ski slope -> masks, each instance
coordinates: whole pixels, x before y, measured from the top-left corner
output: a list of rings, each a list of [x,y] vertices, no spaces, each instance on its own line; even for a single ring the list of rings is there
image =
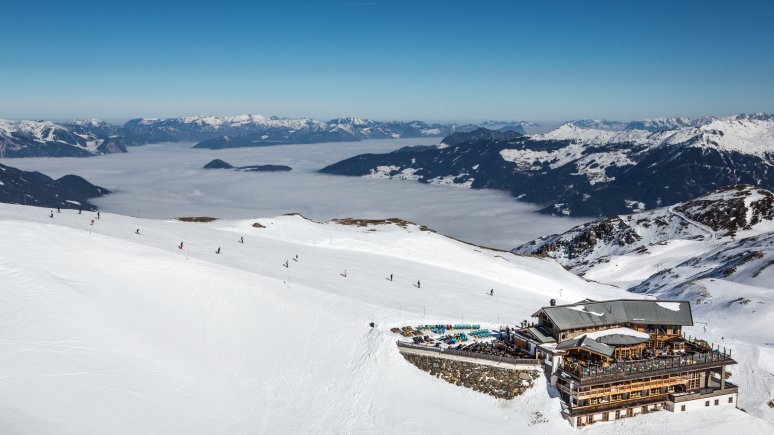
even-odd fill
[[[398,353],[389,327],[409,323],[440,321],[520,322],[553,297],[560,302],[634,296],[616,288],[586,281],[564,270],[557,262],[479,248],[412,226],[383,225],[364,227],[312,222],[296,215],[265,219],[195,223],[141,219],[104,213],[90,226],[93,215],[67,210],[48,218],[49,209],[0,204],[0,434],[43,434],[442,433],[572,433],[570,426],[559,417],[560,403],[543,379],[524,395],[507,402],[438,380],[408,364]],[[768,421],[733,409],[668,416],[671,431],[681,433],[708,433],[744,428],[750,433],[765,433],[773,429]],[[662,433],[664,415],[654,414],[584,429],[596,433]]]

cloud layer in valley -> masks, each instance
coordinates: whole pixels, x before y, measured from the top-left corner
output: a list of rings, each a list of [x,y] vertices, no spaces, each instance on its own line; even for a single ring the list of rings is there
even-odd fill
[[[533,213],[538,207],[516,201],[505,192],[466,189],[453,186],[434,186],[408,181],[342,177],[318,174],[316,170],[342,159],[366,152],[386,152],[403,146],[435,143],[438,139],[404,139],[216,150],[191,149],[191,144],[157,144],[129,149],[130,153],[89,158],[51,158],[5,159],[4,164],[28,170],[36,170],[55,177],[71,173],[83,176],[92,182],[112,190],[114,194],[93,201],[104,211],[158,218],[208,215],[223,218],[246,218],[269,217],[291,212],[298,212],[312,219],[323,220],[340,217],[377,218],[398,217],[426,225],[442,233],[468,241],[493,247],[508,248],[544,234],[563,231],[584,221],[576,219],[547,217]],[[292,167],[293,171],[285,173],[249,173],[225,170],[205,170],[201,167],[217,157],[237,166],[264,164],[278,164]]]

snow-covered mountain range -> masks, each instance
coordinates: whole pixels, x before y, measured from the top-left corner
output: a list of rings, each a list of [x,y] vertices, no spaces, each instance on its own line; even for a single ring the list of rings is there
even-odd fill
[[[508,190],[519,199],[547,205],[543,211],[550,214],[584,216],[605,216],[648,209],[691,199],[727,185],[747,183],[774,189],[774,116],[765,114],[700,119],[664,118],[625,123],[595,120],[569,122],[550,132],[529,136],[484,130],[447,136],[435,149],[424,148],[386,154],[357,156],[324,168],[323,172],[344,175],[409,179],[427,183],[458,184],[466,187]]]
[[[0,157],[52,157],[71,156],[76,157],[125,152],[127,147],[151,143],[188,141],[198,143],[195,147],[212,149],[297,143],[307,143],[349,141],[368,139],[441,137],[458,130],[464,131],[478,128],[472,125],[460,126],[453,124],[428,124],[421,121],[402,122],[398,121],[383,122],[353,117],[338,118],[327,121],[319,121],[308,118],[294,118],[266,117],[258,115],[222,116],[191,116],[178,118],[158,119],[143,118],[133,119],[120,126],[93,119],[56,123],[48,121],[14,121],[0,120]],[[523,132],[523,122],[500,122],[490,121],[486,124],[503,129]]]
[[[682,118],[661,118],[623,123],[600,120],[590,120],[569,122],[550,132],[533,136],[534,140],[565,141],[590,146],[608,146],[612,144],[627,143],[636,146],[644,145],[648,147],[689,145],[695,147],[712,148],[762,156],[774,154],[774,115],[764,114],[743,115],[724,118],[708,117],[698,119]]]
[[[76,121],[58,124],[48,121],[9,121],[0,119],[0,158],[9,157],[82,157],[100,154],[126,152],[125,142],[117,135],[119,128],[110,124],[96,120]]]

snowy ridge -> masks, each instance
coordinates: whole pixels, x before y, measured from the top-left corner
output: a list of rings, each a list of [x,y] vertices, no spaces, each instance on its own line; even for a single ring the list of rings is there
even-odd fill
[[[566,140],[577,144],[590,145],[607,145],[616,143],[627,143],[652,147],[666,145],[685,145],[701,147],[713,147],[761,156],[765,156],[774,152],[774,116],[766,114],[756,114],[748,115],[742,114],[724,118],[707,117],[698,119],[682,118],[667,118],[649,119],[624,123],[613,121],[598,120],[576,121],[564,124],[552,132],[531,136],[536,140]]]
[[[761,232],[766,230],[774,219],[774,194],[764,189],[744,185],[728,187],[692,201],[654,210],[602,219],[578,226],[562,234],[546,236],[515,248],[514,252],[550,256],[577,273],[584,274],[608,264],[614,257],[630,255],[639,258],[647,256],[650,252],[670,243],[697,242],[708,249],[716,244],[716,239],[722,243],[734,237],[741,231]]]
[[[199,115],[165,119],[153,118],[139,118],[130,120],[121,126],[111,124],[95,119],[75,120],[63,123],[55,123],[48,121],[14,121],[0,120],[0,157],[31,157],[89,156],[127,151],[125,147],[164,142],[198,142],[201,148],[227,148],[241,146],[258,146],[291,143],[309,143],[353,141],[368,139],[437,137],[446,135],[456,130],[456,124],[429,124],[419,121],[404,122],[398,121],[384,122],[354,117],[342,117],[325,122],[307,118],[266,117],[261,115],[247,114],[234,116],[219,116]],[[239,138],[241,141],[228,141],[226,137]]]
[[[129,121],[124,126],[127,135],[140,138],[143,143],[166,140],[171,141],[189,140],[198,142],[215,139],[227,135],[248,139],[256,142],[256,146],[263,144],[296,143],[311,143],[331,141],[353,141],[367,139],[411,137],[425,137],[442,136],[455,130],[455,124],[437,124],[429,125],[421,121],[403,122],[396,121],[384,122],[354,117],[341,117],[324,122],[306,118],[297,118],[266,117],[259,115],[240,115],[227,117],[205,116],[190,116],[181,118],[159,119],[147,119],[141,118]],[[207,147],[226,148],[230,146],[222,141],[217,144],[211,142]]]
[[[125,152],[124,146],[109,139],[114,126],[95,119],[89,120],[73,121],[59,125],[49,121],[12,121],[0,119],[0,158],[6,157],[71,156],[87,156],[110,153]]]

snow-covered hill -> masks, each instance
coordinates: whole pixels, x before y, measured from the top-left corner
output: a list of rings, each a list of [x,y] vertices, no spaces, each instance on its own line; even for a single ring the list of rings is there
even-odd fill
[[[110,191],[102,187],[94,185],[81,177],[74,175],[67,175],[54,179],[42,173],[33,171],[26,171],[0,164],[0,203],[21,204],[52,208],[67,208],[89,210],[97,210],[96,206],[90,203],[90,199],[111,193]]]
[[[716,118],[661,118],[626,123],[601,120],[572,121],[550,132],[528,136],[512,135],[506,138],[500,131],[478,130],[468,138],[458,132],[446,137],[435,150],[421,149],[410,155],[406,153],[357,156],[324,168],[324,172],[345,175],[403,178],[431,183],[441,181],[474,188],[492,188],[510,191],[515,197],[531,202],[548,205],[543,211],[549,214],[583,216],[605,216],[655,208],[691,199],[726,185],[748,183],[774,190],[774,115],[755,114]]]
[[[564,303],[588,297],[602,299],[622,296],[620,289],[581,280],[551,260],[521,256],[467,245],[407,223],[315,223],[296,215],[267,219],[199,223],[149,220],[106,214],[90,226],[91,216],[66,211],[51,220],[45,209],[0,204],[0,320],[0,380],[0,432],[45,434],[304,433],[455,433],[572,432],[559,415],[559,402],[542,381],[524,395],[507,402],[427,376],[400,357],[388,328],[405,323],[443,321],[519,322],[553,297]],[[705,433],[708,421],[718,431],[741,427],[754,434],[769,431],[773,426],[761,419],[758,404],[769,392],[746,389],[744,381],[753,375],[738,372],[731,379],[740,384],[740,402],[751,414],[733,409],[670,415],[670,430],[679,433]],[[636,430],[640,433],[662,433],[663,417],[655,414],[593,427],[595,434]],[[751,356],[736,355],[749,369],[761,367],[773,357],[762,352]],[[421,279],[421,290],[411,285]]]

